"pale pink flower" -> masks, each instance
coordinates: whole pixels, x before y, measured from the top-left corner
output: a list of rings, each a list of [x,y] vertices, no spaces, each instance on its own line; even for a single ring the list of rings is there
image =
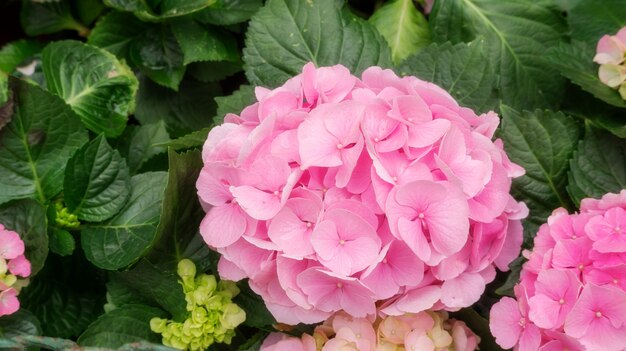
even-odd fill
[[[23,254],[25,249],[24,243],[16,232],[6,229],[0,225],[0,257],[9,260],[13,259]]]
[[[528,307],[525,303],[521,303],[509,297],[504,297],[492,307],[490,314],[490,328],[491,332],[495,337],[498,344],[504,348],[508,349],[518,345],[517,351],[533,351],[539,348],[541,341],[540,329],[528,319]]]
[[[17,292],[14,288],[9,288],[3,291],[0,291],[0,317],[5,315],[9,315],[14,313],[18,311],[20,306],[19,302],[17,298]]]
[[[26,277],[30,276],[31,272],[31,266],[30,261],[26,259],[25,255],[21,255],[9,261],[7,265],[9,272],[14,275],[26,278]]]

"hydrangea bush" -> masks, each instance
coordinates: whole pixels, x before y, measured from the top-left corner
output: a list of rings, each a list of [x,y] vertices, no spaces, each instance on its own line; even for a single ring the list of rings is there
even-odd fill
[[[621,350],[623,338],[622,233],[623,190],[626,185],[625,55],[626,1],[442,0],[0,0],[0,350],[165,350],[180,349],[229,351],[290,350],[504,350]]]

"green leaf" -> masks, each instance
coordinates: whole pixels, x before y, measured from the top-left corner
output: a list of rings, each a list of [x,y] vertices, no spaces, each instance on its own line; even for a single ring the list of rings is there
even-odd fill
[[[595,64],[592,60],[595,53],[591,47],[581,42],[575,42],[572,44],[562,44],[547,51],[545,58],[549,64],[574,83],[597,98],[605,102],[614,106],[626,108],[626,100],[622,99],[618,92],[604,84],[599,80],[598,73],[599,66]]]
[[[65,171],[64,190],[64,200],[69,210],[77,215],[79,219],[91,222],[99,222],[110,218],[120,211],[127,201],[130,188],[130,179],[129,170],[124,159],[120,155],[118,151],[111,148],[102,134],[76,152],[74,156],[69,160]]]
[[[461,43],[454,45],[450,43],[438,44],[433,44],[425,48],[417,54],[409,57],[397,68],[401,75],[414,75],[422,79],[436,84],[451,93],[460,105],[469,107],[478,112],[484,112],[495,109],[497,105],[495,94],[496,77],[489,62],[484,41],[478,40],[469,44]]]
[[[77,115],[59,98],[38,87],[17,79],[10,78],[15,100],[15,112],[10,123],[0,130],[0,178],[3,184],[0,188],[0,204],[12,199],[27,198],[35,198],[43,202],[60,192],[62,188],[64,171],[67,161],[76,150],[87,141],[87,131],[77,122]]]
[[[185,72],[184,59],[184,55],[170,27],[165,25],[154,25],[131,41],[129,48],[129,53],[130,61],[139,66],[142,72],[154,81],[159,84],[177,91]]]
[[[79,346],[71,340],[60,338],[30,335],[21,335],[8,339],[0,339],[0,348],[5,349],[5,347],[12,350],[38,350],[41,348],[45,350],[71,350],[75,349]]]
[[[25,308],[21,308],[20,310],[13,314],[0,318],[0,338],[9,338],[24,335],[41,335],[41,325],[35,316]]]
[[[76,245],[73,235],[66,230],[53,227],[49,228],[49,245],[50,251],[58,255],[63,256],[69,256],[74,252]]]
[[[127,343],[145,341],[156,343],[161,343],[161,336],[152,332],[149,323],[150,319],[156,317],[167,318],[166,313],[158,308],[140,305],[125,305],[106,314],[97,319],[78,339],[78,343],[82,346],[92,346],[112,348],[117,348]]]
[[[618,138],[608,133],[594,129],[589,129],[584,138],[579,144],[574,156],[570,162],[570,166],[568,190],[573,200],[578,203],[585,197],[598,198],[608,192],[617,193],[626,188],[626,140]]]
[[[76,41],[60,41],[48,45],[42,53],[43,67],[49,91],[62,97],[80,117],[87,128],[97,133],[103,132],[108,137],[120,135],[125,128],[128,114],[134,110],[134,99],[138,84],[137,80],[131,70],[123,63],[117,60],[114,55],[102,49]]]
[[[46,233],[46,210],[42,205],[33,200],[27,199],[10,202],[0,207],[0,223],[4,225],[7,229],[12,230],[18,233],[25,244],[25,255],[29,260],[31,264],[31,276],[33,276],[41,270],[48,254],[48,237]]]
[[[72,16],[70,4],[70,0],[60,0],[58,1],[45,2],[37,1],[22,1],[21,15],[21,21],[22,27],[27,35],[32,36],[54,33],[63,30],[75,30],[81,35],[88,33],[89,29],[79,22]]]
[[[469,41],[477,37],[483,37],[487,45],[486,50],[489,54],[490,62],[496,74],[500,76],[500,90],[503,103],[516,108],[542,108],[558,105],[563,89],[563,80],[556,71],[546,70],[542,57],[547,49],[559,43],[565,30],[564,19],[558,11],[534,0],[507,1],[495,0],[464,0],[452,1],[437,1],[430,16],[433,39],[440,43],[448,41],[454,42]]]
[[[525,223],[525,238],[527,242],[534,237],[537,228],[542,224],[555,208],[559,207],[572,208],[566,189],[569,161],[576,147],[580,133],[580,128],[574,119],[559,112],[544,111],[538,110],[531,112],[526,111],[518,112],[507,106],[503,105],[501,109],[503,117],[501,131],[501,136],[504,142],[504,147],[510,159],[524,168],[527,172],[524,176],[514,179],[512,191],[515,198],[525,202],[530,210],[530,214]]]
[[[250,19],[258,10],[262,5],[262,0],[217,0],[214,4],[195,15],[195,18],[201,22],[216,25],[231,25],[244,22]]]
[[[10,96],[8,84],[8,77],[4,72],[0,71],[0,108],[8,102]]]
[[[97,19],[102,12],[106,9],[105,5],[103,4],[101,0],[81,0],[74,3],[77,15],[81,22],[86,24],[90,24]]]
[[[134,294],[147,301],[149,305],[153,305],[160,306],[171,314],[174,320],[182,322],[186,319],[188,312],[186,308],[187,304],[182,286],[179,282],[179,278],[176,272],[177,263],[171,264],[154,265],[144,259],[139,262],[134,268],[128,271],[115,274],[116,279],[134,292]]]
[[[397,64],[401,62],[410,55],[416,52],[430,43],[430,32],[427,21],[421,13],[416,8],[412,0],[392,0],[381,7],[369,18],[369,22],[374,25],[381,34],[386,40],[390,47],[393,61]]]
[[[213,116],[215,116],[216,104],[212,97],[220,94],[221,90],[217,84],[209,84],[196,81],[192,79],[186,79],[182,82],[179,93],[157,85],[144,78],[140,78],[141,84],[137,97],[137,106],[135,116],[142,124],[154,123],[164,121],[172,135],[179,136],[211,125]]]
[[[0,49],[0,70],[9,73],[11,72],[26,60],[30,58],[41,51],[43,47],[42,43],[34,40],[21,39],[7,44]]]
[[[213,127],[208,127],[185,135],[181,137],[164,144],[169,147],[176,151],[181,150],[193,148],[200,148],[205,142],[210,131]]]
[[[263,300],[250,289],[247,280],[238,283],[238,287],[240,288],[240,293],[232,300],[246,312],[246,319],[244,325],[255,328],[261,328],[269,326],[277,322],[265,306]]]
[[[153,172],[136,175],[131,178],[131,191],[130,198],[122,210],[111,219],[103,223],[91,225],[82,230],[82,246],[85,252],[87,259],[102,269],[114,270],[126,267],[143,256],[152,245],[155,236],[163,199],[163,190],[166,184],[166,172]]]
[[[166,144],[171,141],[163,121],[158,122],[144,125],[129,129],[129,137],[127,142],[122,151],[127,159],[131,174],[136,174],[146,162],[150,160],[155,156],[167,152]]]
[[[609,131],[620,138],[626,138],[626,122],[623,117],[623,110],[607,104],[599,103],[597,99],[585,92],[580,88],[576,86],[571,86],[567,93],[568,98],[561,108],[564,113],[586,120],[596,127],[604,129]]]
[[[583,41],[590,45],[595,46],[598,40],[604,35],[613,35],[623,27],[626,26],[626,1],[622,0],[614,0],[592,1],[587,0],[585,1],[580,1],[568,11],[567,19],[571,30],[571,35],[573,39]]]
[[[158,2],[158,8],[153,8],[144,0],[104,0],[105,4],[118,10],[132,12],[141,19],[147,21],[163,21],[172,18],[188,15],[199,11],[215,3],[215,0],[162,0]]]
[[[231,34],[219,28],[207,26],[188,19],[187,20],[175,22],[172,26],[172,30],[180,46],[183,53],[185,65],[193,62],[206,61],[237,61],[239,56],[236,38]]]
[[[480,341],[479,346],[481,350],[498,351],[504,351],[496,342],[493,335],[491,334],[489,326],[489,321],[484,318],[473,309],[471,308],[465,308],[457,312],[452,313],[451,317],[465,322],[470,329],[480,337]]]
[[[239,115],[245,107],[249,106],[256,102],[256,98],[253,87],[249,85],[243,85],[229,96],[218,97],[214,98],[217,104],[217,114],[216,123],[221,123],[225,115],[229,113],[233,113]]]
[[[129,62],[129,51],[131,43],[135,37],[150,28],[152,25],[141,21],[131,14],[123,12],[112,11],[100,19],[92,30],[88,38],[88,43],[106,50],[117,56],[120,59],[124,59]]]
[[[346,66],[353,74],[360,75],[362,71],[371,66],[377,65],[387,67],[391,65],[390,51],[385,41],[372,25],[353,15],[339,0],[321,0],[311,1],[289,0],[270,0],[252,17],[246,37],[246,46],[244,50],[244,58],[246,75],[252,84],[270,87],[276,87],[291,77],[301,72],[302,65],[312,61],[317,67],[339,64]]]
[[[198,62],[192,63],[187,66],[187,72],[196,79],[202,82],[217,82],[242,71],[242,62],[236,62],[222,61],[212,62]]]

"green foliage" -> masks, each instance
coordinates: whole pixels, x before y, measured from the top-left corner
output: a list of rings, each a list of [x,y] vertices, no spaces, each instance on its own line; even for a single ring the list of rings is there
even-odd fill
[[[0,50],[0,70],[9,73],[11,72],[26,60],[41,51],[43,47],[41,43],[37,41],[22,39],[5,45]]]
[[[135,174],[139,172],[144,164],[151,160],[155,156],[166,152],[166,147],[162,145],[169,142],[170,138],[163,119],[155,123],[147,124],[140,126],[135,126],[128,129],[123,141],[117,147],[127,160],[131,174]]]
[[[196,14],[195,18],[201,22],[216,25],[232,25],[247,21],[255,14],[262,5],[262,0],[217,0],[214,4],[202,11]]]
[[[375,26],[390,46],[392,58],[395,64],[399,63],[409,56],[430,43],[430,32],[428,23],[424,17],[416,8],[412,0],[392,0],[380,8],[370,17],[369,22]]]
[[[0,338],[9,338],[24,335],[41,335],[41,325],[34,315],[26,309],[22,309],[17,312],[4,318],[0,319]]]
[[[595,47],[598,40],[604,35],[613,35],[620,29],[626,25],[626,3],[622,0],[614,0],[592,1],[584,0],[586,1],[579,1],[572,6],[567,13],[567,17],[571,30],[571,35],[573,39],[582,41]]]
[[[229,96],[220,97],[216,97],[215,100],[217,104],[217,113],[218,121],[223,121],[224,116],[229,113],[240,114],[243,109],[248,106],[253,104],[256,100],[253,87],[248,85],[241,85],[239,89]]]
[[[246,75],[252,84],[273,87],[281,84],[293,75],[300,73],[302,66],[310,61],[319,66],[343,64],[353,73],[358,75],[368,67],[376,65],[387,67],[391,65],[390,51],[385,41],[372,25],[356,17],[337,0],[302,1],[298,0],[270,0],[252,17],[246,37],[246,46],[244,50],[244,58]]]
[[[21,18],[22,26],[27,35],[34,36],[44,34],[49,34],[64,30],[73,30],[77,31],[79,35],[85,35],[89,29],[72,16],[71,0],[59,0],[57,1],[22,1]]]
[[[159,1],[131,0],[104,0],[105,4],[118,10],[132,12],[139,18],[146,21],[161,21],[176,17],[184,16],[201,10],[215,3],[215,0],[163,0]]]
[[[79,219],[92,222],[99,222],[110,218],[121,210],[128,198],[130,189],[130,179],[129,170],[124,159],[120,156],[119,152],[111,148],[104,137],[100,135],[77,151],[73,157],[69,160],[65,171],[64,200],[69,210],[77,215]]]
[[[66,256],[70,255],[74,252],[76,245],[75,239],[71,233],[66,230],[57,228],[49,228],[49,247],[50,251],[60,256]]]
[[[187,20],[174,23],[172,27],[173,32],[181,48],[184,58],[184,64],[186,65],[192,62],[205,61],[238,61],[238,52],[236,38],[231,34],[224,30],[217,28],[207,26],[197,22]]]

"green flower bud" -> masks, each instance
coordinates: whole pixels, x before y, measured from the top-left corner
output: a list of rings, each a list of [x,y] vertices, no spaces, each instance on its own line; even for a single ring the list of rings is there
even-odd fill
[[[72,229],[76,229],[80,226],[80,222],[78,221],[78,217],[74,214],[70,213],[68,209],[60,202],[57,202],[55,205],[56,214],[55,215],[55,221],[58,226],[63,228]]]
[[[226,291],[230,292],[230,298],[232,298],[236,296],[240,293],[240,289],[237,286],[235,282],[230,281],[226,280],[223,280],[218,283],[218,290]]]
[[[162,333],[166,328],[167,320],[155,317],[150,320],[150,327],[152,331],[158,333]]]
[[[223,326],[229,329],[233,329],[245,321],[246,317],[245,311],[235,304],[229,303],[223,309],[224,313],[221,318],[221,322]]]
[[[195,284],[194,280],[196,273],[196,266],[191,260],[187,259],[183,259],[178,263],[177,272],[178,276],[182,278],[183,286],[185,291],[190,291],[195,289]]]
[[[201,274],[203,275],[198,276],[195,281],[196,282],[196,286],[201,287],[205,290],[211,293],[216,290],[217,284],[216,279],[214,276],[206,274]]]

